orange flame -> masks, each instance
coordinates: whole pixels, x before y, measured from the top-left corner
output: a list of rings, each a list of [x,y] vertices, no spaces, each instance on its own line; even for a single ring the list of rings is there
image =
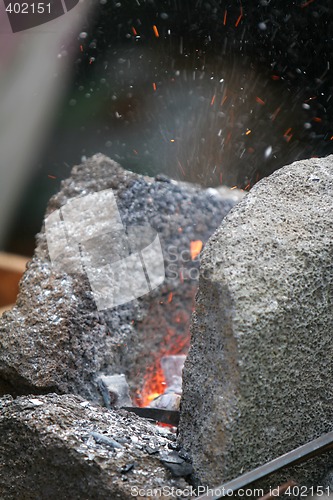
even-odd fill
[[[138,406],[143,407],[148,406],[153,399],[164,393],[166,386],[164,375],[161,366],[161,357],[168,355],[186,354],[188,351],[190,338],[189,334],[184,336],[178,336],[175,340],[174,333],[171,329],[167,331],[166,341],[166,345],[162,347],[161,351],[157,354],[154,355],[152,364],[148,368],[144,378],[144,383],[142,389],[137,394],[136,402]],[[170,336],[170,342],[167,340]]]
[[[199,255],[201,251],[203,246],[203,242],[200,240],[190,241],[190,249],[191,259],[193,260]]]

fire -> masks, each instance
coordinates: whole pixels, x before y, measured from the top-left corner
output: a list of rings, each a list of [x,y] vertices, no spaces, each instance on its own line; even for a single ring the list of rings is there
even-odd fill
[[[166,344],[161,348],[160,352],[155,354],[153,358],[153,361],[147,370],[144,379],[144,383],[142,389],[137,394],[136,402],[138,406],[143,407],[148,406],[155,398],[164,393],[166,386],[165,380],[161,365],[161,358],[167,355],[187,354],[189,346],[189,335],[174,338],[174,334],[171,330],[167,332],[166,340]]]
[[[160,360],[157,364],[156,362],[150,366],[145,376],[145,380],[143,388],[141,392],[140,397],[139,406],[143,407],[147,406],[157,397],[164,392],[166,384],[164,377],[163,372],[160,366]]]
[[[203,246],[203,242],[200,240],[190,241],[190,249],[191,259],[193,260],[199,255],[201,251]]]

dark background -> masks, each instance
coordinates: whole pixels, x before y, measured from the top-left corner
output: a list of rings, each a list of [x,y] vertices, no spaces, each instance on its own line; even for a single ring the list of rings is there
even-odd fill
[[[92,154],[102,152],[119,162],[123,167],[149,175],[163,173],[171,177],[207,185],[225,184],[249,190],[258,180],[284,165],[298,159],[330,154],[333,150],[332,101],[332,11],[328,1],[296,1],[288,2],[263,0],[259,2],[195,1],[122,1],[102,0],[97,5],[94,19],[86,20],[74,41],[76,56],[71,63],[72,77],[52,132],[42,152],[17,214],[17,219],[6,245],[6,250],[29,255],[34,249],[34,236],[40,229],[47,201],[59,188],[61,180],[69,176],[71,167]]]

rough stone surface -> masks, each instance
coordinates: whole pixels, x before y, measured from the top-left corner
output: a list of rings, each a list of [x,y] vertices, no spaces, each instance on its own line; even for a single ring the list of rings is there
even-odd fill
[[[47,215],[65,205],[68,200],[107,189],[113,190],[124,226],[148,222],[159,234],[165,260],[166,280],[158,289],[139,299],[113,309],[97,311],[88,280],[79,274],[68,274],[54,271],[51,266],[44,228],[38,236],[35,254],[21,282],[19,298],[14,309],[0,317],[0,393],[22,394],[55,392],[79,394],[91,400],[103,402],[96,381],[99,376],[125,373],[133,393],[142,385],[148,366],[153,367],[163,354],[177,354],[187,349],[189,341],[188,328],[198,281],[191,277],[198,278],[199,259],[192,261],[189,257],[190,241],[197,240],[206,241],[230,209],[241,197],[241,193],[230,190],[202,189],[197,186],[171,181],[163,176],[152,179],[123,170],[119,165],[101,154],[74,168],[70,178],[63,181],[61,191],[52,198],[47,209]],[[97,234],[99,221],[97,217],[94,229]]]
[[[44,500],[48,499],[79,500],[110,500],[135,498],[134,492],[140,490],[142,499],[151,497],[141,494],[153,489],[172,488],[185,490],[187,486],[186,480],[180,478],[174,479],[161,460],[170,453],[169,447],[175,444],[175,437],[169,432],[165,432],[152,424],[124,411],[111,411],[104,408],[98,408],[78,396],[72,396],[51,394],[46,396],[29,396],[19,397],[14,400],[9,395],[0,399],[0,464],[0,498],[8,500]]]
[[[207,244],[202,257],[201,274],[195,314],[193,319],[191,348],[185,365],[179,441],[192,457],[197,479],[212,486],[233,478],[333,429],[332,340],[333,308],[333,155],[326,158],[300,161],[285,167],[258,183],[224,220]],[[286,472],[282,479],[290,479],[293,474],[300,484],[314,484],[333,461],[332,454],[328,454],[320,467],[311,461],[306,467]]]

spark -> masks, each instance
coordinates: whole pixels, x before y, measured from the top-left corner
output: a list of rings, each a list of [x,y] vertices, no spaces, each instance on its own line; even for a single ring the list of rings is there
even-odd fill
[[[286,140],[288,142],[290,141],[293,135],[294,134],[290,134],[290,133],[292,129],[290,128],[288,128],[283,135],[283,136]]]
[[[157,38],[159,37],[159,33],[156,25],[153,25],[153,30],[156,37]]]
[[[211,105],[212,107],[215,101],[216,95],[214,94],[211,100],[210,106]]]
[[[250,131],[252,130],[248,129],[245,134],[248,135],[252,132]]]
[[[279,113],[280,113],[281,109],[280,105],[274,112],[271,116],[271,120],[274,121]]]
[[[171,291],[168,296],[167,303],[171,303],[173,299],[173,294]]]
[[[57,178],[56,176],[49,174],[48,173],[48,178],[53,179],[53,180]]]
[[[225,10],[224,15],[224,17],[223,24],[226,25],[227,19],[227,10]]]
[[[236,185],[232,187],[229,189],[232,190],[237,189],[237,185]]]
[[[305,8],[306,7],[315,1],[313,0],[309,0],[300,5],[301,8]]]
[[[322,119],[319,117],[313,117],[313,121],[317,122],[318,123],[322,122]]]
[[[243,9],[241,4],[240,9],[240,14],[235,24],[235,27],[239,27],[238,26],[243,16]]]
[[[133,27],[132,26],[132,31],[135,36],[137,36],[137,32],[135,28]]]
[[[271,77],[273,81],[274,80],[275,81],[280,79],[280,76],[276,75],[272,75]]]
[[[155,82],[152,83],[153,89],[155,92],[157,89],[157,87]]]
[[[232,134],[233,133],[229,132],[226,139],[225,144],[228,144],[230,142],[232,135]]]
[[[265,105],[265,100],[264,102],[261,98],[257,97],[256,98],[256,102],[262,105]]]

